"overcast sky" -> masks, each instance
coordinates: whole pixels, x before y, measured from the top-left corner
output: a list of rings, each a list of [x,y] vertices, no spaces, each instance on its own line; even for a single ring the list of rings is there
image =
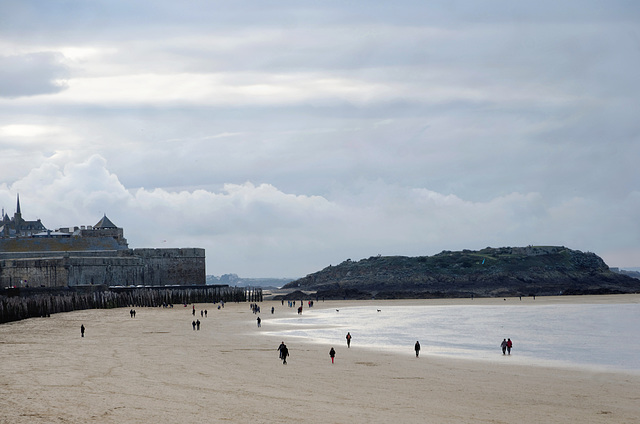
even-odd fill
[[[53,0],[0,0],[0,206],[12,217],[19,193],[24,219],[41,219],[46,228],[96,224],[104,213],[125,231],[130,247],[205,247],[208,275],[235,273],[243,277],[301,277],[332,264],[379,255],[432,255],[444,250],[479,249],[489,246],[561,245],[598,254],[612,267],[640,266],[640,4],[637,0],[524,1],[503,0],[370,1]]]

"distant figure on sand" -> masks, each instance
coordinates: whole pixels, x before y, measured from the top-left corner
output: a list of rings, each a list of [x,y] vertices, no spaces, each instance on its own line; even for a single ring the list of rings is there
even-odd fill
[[[283,348],[285,348],[286,347],[283,341],[282,341],[277,350],[279,351],[279,357],[282,361],[283,358],[282,353]]]
[[[257,325],[259,329],[261,326],[261,318],[259,317],[257,317]]]
[[[419,341],[416,341],[414,348],[415,349],[416,357],[419,357],[420,347],[421,349]]]
[[[194,320],[192,323],[193,330],[195,331],[196,329],[196,323]]]
[[[507,343],[506,339],[503,339],[503,342],[501,343],[501,347],[503,355],[507,354],[506,353]]]
[[[506,343],[507,343],[507,350],[509,356],[511,352],[511,350],[513,345],[511,339],[509,338]]]
[[[81,337],[84,337],[85,328],[83,324],[81,326]]]
[[[351,337],[350,332],[348,332],[346,336],[346,338],[348,349],[350,346],[350,344],[352,336]]]
[[[200,330],[200,321],[198,320],[197,319],[196,324],[197,330]]]
[[[332,365],[334,363],[335,353],[336,353],[333,347],[332,346],[329,352],[329,355],[331,358]]]
[[[281,353],[281,359],[283,360],[283,364],[287,364],[287,358],[289,355],[288,349],[284,343],[280,351]]]

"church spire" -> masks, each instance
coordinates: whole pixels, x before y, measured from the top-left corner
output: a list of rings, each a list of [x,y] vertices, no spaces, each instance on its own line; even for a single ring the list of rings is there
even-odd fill
[[[17,194],[17,207],[16,212],[17,214],[21,214],[21,211],[19,198],[19,194]]]

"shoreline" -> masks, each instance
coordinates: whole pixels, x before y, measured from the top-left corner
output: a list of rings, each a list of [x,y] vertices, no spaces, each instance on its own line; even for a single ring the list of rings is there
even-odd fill
[[[351,308],[382,308],[414,306],[424,307],[433,306],[469,306],[522,307],[554,305],[575,305],[640,304],[640,294],[624,295],[570,296],[539,297],[535,300],[515,297],[511,298],[451,299],[421,299],[367,300],[337,300],[315,303],[313,308],[308,309],[305,301],[305,310],[307,314],[314,309],[331,309],[338,308],[342,311]],[[583,362],[576,362],[533,356],[524,356],[521,352],[508,357],[512,364],[519,366],[527,366],[551,369],[568,369],[591,372],[609,372],[619,374],[629,374],[640,376],[640,368],[627,368],[621,366]],[[487,356],[487,351],[477,351],[482,356],[473,356],[473,353],[462,351],[458,353],[445,353],[437,349],[426,350],[424,345],[420,356],[427,355],[431,358],[439,358],[475,362],[479,364],[494,363],[499,363],[504,360],[501,354]],[[412,349],[404,345],[378,345],[370,344],[357,344],[360,348],[370,350],[374,352],[386,352],[404,357],[412,353]],[[296,324],[287,324],[281,325],[275,322],[269,322],[268,318],[263,322],[268,323],[270,328],[267,332],[277,337],[279,332],[285,333],[295,328]],[[326,340],[320,339],[316,340],[309,336],[292,335],[288,336],[300,341],[314,345],[327,344]],[[329,328],[325,323],[301,324],[306,330],[323,329]],[[294,312],[299,303],[296,301],[296,307],[288,309]],[[336,324],[335,327],[346,328],[341,324]],[[360,327],[359,332],[365,331]],[[296,317],[292,314],[290,318]]]
[[[46,423],[57,421],[72,423],[143,423],[181,421],[204,422],[347,423],[420,422],[443,423],[601,423],[633,423],[640,414],[640,376],[606,371],[528,366],[501,361],[485,362],[420,354],[419,358],[357,347],[336,346],[337,354],[333,366],[328,355],[329,347],[302,340],[286,340],[291,355],[286,366],[278,360],[279,337],[261,334],[248,303],[228,304],[219,310],[213,304],[195,304],[196,310],[208,309],[208,317],[196,316],[202,323],[201,331],[191,330],[192,308],[136,308],[136,318],[130,318],[129,308],[77,311],[0,325],[0,344],[4,358],[0,363],[0,393],[5,401],[0,412],[0,423]],[[561,298],[566,302],[640,303],[639,295],[621,297]],[[276,317],[283,311],[279,301],[261,301],[263,325],[268,325],[271,305],[276,307]],[[319,301],[313,308],[360,306],[364,301]],[[439,305],[457,300],[418,300]],[[80,324],[86,326],[85,338],[80,338]],[[492,300],[498,304],[520,302],[516,297],[515,301]],[[384,301],[408,305],[415,301]]]

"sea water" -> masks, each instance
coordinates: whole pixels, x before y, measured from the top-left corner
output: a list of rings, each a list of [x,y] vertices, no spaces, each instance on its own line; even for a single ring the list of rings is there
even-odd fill
[[[507,357],[510,362],[552,366],[574,366],[626,371],[640,373],[640,304],[580,304],[520,305],[478,305],[362,306],[328,309],[305,308],[302,315],[295,314],[295,309],[286,311],[287,317],[273,319],[269,322],[283,324],[284,330],[270,333],[286,339],[301,337],[323,345],[346,348],[345,334],[349,331],[353,338],[350,346],[390,350],[415,355],[413,348],[416,341],[421,343],[421,356],[436,355],[491,361],[504,360],[500,346],[503,339],[510,338],[513,342],[512,355]]]

